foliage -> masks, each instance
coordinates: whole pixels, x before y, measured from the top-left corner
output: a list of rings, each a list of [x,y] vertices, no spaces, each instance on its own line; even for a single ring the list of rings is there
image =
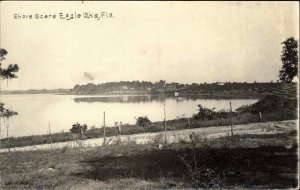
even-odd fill
[[[180,161],[186,168],[186,172],[190,179],[194,187],[199,188],[220,188],[223,184],[225,174],[218,168],[214,167],[212,163],[210,163],[214,161],[210,160],[211,155],[204,155],[208,157],[202,157],[200,153],[198,152],[196,148],[186,150],[186,153],[182,155],[178,155]],[[204,160],[208,163],[201,163],[201,160]]]
[[[17,75],[14,73],[18,72],[19,68],[17,64],[10,64],[6,69],[2,69],[1,65],[1,61],[5,60],[5,56],[6,56],[8,52],[4,49],[0,48],[0,79],[10,79],[17,78]],[[15,112],[9,109],[5,109],[4,106],[4,104],[0,102],[0,117],[10,117],[14,115],[17,115],[17,112]]]
[[[230,112],[229,111],[221,110],[215,113],[217,119],[218,118],[228,118],[230,116]]]
[[[69,130],[73,133],[78,133],[85,132],[87,129],[87,125],[85,124],[82,125],[77,122],[76,124],[73,124],[71,129]]]
[[[243,112],[258,113],[258,112],[267,113],[281,112],[282,113],[295,112],[297,107],[297,100],[295,99],[286,98],[282,96],[274,95],[267,95],[266,97],[256,103],[247,106],[243,106],[237,109],[240,110]]]
[[[214,110],[216,109],[214,108],[211,109],[203,107],[200,103],[198,106],[198,113],[193,115],[194,119],[199,120],[199,119],[206,120],[210,120],[214,119],[216,112]]]
[[[17,64],[10,64],[7,69],[2,69],[1,64],[0,62],[0,77],[3,79],[8,79],[17,78],[17,77],[15,73],[16,72],[18,72],[19,68]],[[6,56],[8,52],[5,49],[1,49],[0,47],[0,61],[1,61],[5,60],[5,56]]]
[[[252,104],[246,104],[248,105],[243,105],[236,109],[236,111],[241,112],[239,113],[244,113],[251,112],[252,106]]]
[[[16,76],[15,72],[18,72],[19,68],[17,64],[10,64],[7,69],[1,69],[0,67],[0,76],[4,79],[10,79],[17,78],[17,74]]]
[[[147,116],[143,116],[145,117],[138,117],[136,123],[136,125],[145,127],[152,124],[151,123],[151,122]]]
[[[298,75],[298,41],[296,40],[292,37],[291,37],[286,40],[287,41],[282,42],[283,46],[282,54],[281,56],[281,60],[283,64],[281,69],[279,72],[279,76],[281,81],[285,83],[290,83],[296,75],[297,77]]]
[[[14,115],[17,115],[18,113],[13,111],[9,109],[4,108],[4,104],[0,102],[0,117],[6,117],[6,118],[10,117]]]
[[[252,83],[242,82],[227,82],[205,83],[182,84],[178,83],[170,83],[156,82],[154,83],[142,81],[143,82],[137,81],[122,81],[118,82],[111,82],[100,84],[94,84],[90,83],[85,85],[77,85],[69,92],[73,94],[93,94],[114,93],[139,94],[137,93],[147,94],[151,93],[153,95],[165,92],[169,97],[174,97],[174,91],[179,92],[179,96],[183,96],[188,99],[196,100],[200,96],[204,98],[253,98],[261,98],[268,94],[275,94],[286,95],[290,97],[296,97],[297,93],[297,84],[293,82],[291,83],[279,83],[259,82]],[[145,101],[159,101],[163,102],[166,96],[134,96],[127,99],[121,99],[118,97],[114,98],[113,101],[124,101],[135,102],[140,100]],[[110,98],[108,99],[104,98],[95,97],[91,98],[76,98],[75,102],[86,101],[90,102],[95,101],[99,101],[104,102],[113,100]]]
[[[0,61],[1,61],[5,60],[5,56],[6,56],[8,52],[4,49],[0,48]]]

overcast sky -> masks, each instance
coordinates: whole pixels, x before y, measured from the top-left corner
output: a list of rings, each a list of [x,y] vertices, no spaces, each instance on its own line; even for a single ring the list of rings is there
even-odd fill
[[[153,82],[163,79],[169,82],[194,83],[224,81],[252,82],[278,80],[278,72],[281,66],[280,56],[282,47],[281,42],[292,36],[298,40],[299,28],[298,22],[299,18],[298,2],[83,2],[1,2],[1,47],[8,51],[7,60],[3,62],[4,67],[13,62],[19,64],[20,70],[18,74],[18,79],[12,81],[9,86],[2,85],[2,89],[59,88],[73,88],[74,84],[99,83],[118,81],[144,80]],[[106,12],[112,13],[114,18],[110,19],[75,19],[71,20],[55,19],[14,19],[14,14],[24,15],[37,14],[67,14],[76,12],[81,13],[87,11],[94,13]]]

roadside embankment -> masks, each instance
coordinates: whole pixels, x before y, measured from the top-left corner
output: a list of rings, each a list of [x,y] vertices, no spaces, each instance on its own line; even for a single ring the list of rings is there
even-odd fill
[[[239,125],[233,125],[233,131],[234,135],[264,134],[273,134],[288,133],[292,131],[297,129],[298,124],[298,120],[289,120],[287,121],[283,121],[260,123],[254,123]],[[231,126],[218,126],[216,127],[212,127],[189,129],[170,131],[166,131],[166,139],[167,143],[177,143],[190,140],[190,136],[192,133],[202,135],[206,138],[212,139],[229,136],[231,135]],[[10,148],[0,149],[0,153],[2,152],[15,151],[23,151],[46,150],[52,149],[73,148],[77,148],[96,147],[103,146],[104,142],[104,138],[93,138],[95,139],[79,140],[65,142],[61,142],[49,144],[43,144],[31,146],[18,147]],[[152,133],[146,133],[130,135],[125,135],[106,137],[105,144],[109,145],[122,142],[123,144],[130,143],[142,144],[155,143],[164,143],[165,139],[165,135],[164,132],[156,132]]]

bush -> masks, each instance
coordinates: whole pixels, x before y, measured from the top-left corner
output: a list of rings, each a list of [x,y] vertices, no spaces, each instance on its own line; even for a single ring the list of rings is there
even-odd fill
[[[145,127],[146,126],[151,125],[151,121],[149,120],[147,116],[143,116],[145,117],[138,117],[136,123],[136,125]]]
[[[199,110],[198,108],[198,113],[193,115],[194,119],[199,120],[199,119],[206,120],[210,120],[214,119],[215,115],[216,115],[215,108],[210,109],[208,108],[203,107],[200,103],[198,106]]]
[[[223,110],[221,110],[215,113],[215,114],[217,118],[226,118],[230,117],[230,112]]]
[[[82,125],[77,122],[76,124],[73,124],[71,130],[70,128],[70,132],[74,133],[78,133],[85,132],[87,129],[87,125],[85,124]]]

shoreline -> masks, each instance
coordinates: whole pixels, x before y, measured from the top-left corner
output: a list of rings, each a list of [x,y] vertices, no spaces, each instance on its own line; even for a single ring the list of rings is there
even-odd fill
[[[287,120],[285,121],[274,121],[262,123],[251,123],[233,126],[234,135],[265,134],[277,134],[289,132],[296,129],[297,131],[297,126],[298,120]],[[203,135],[207,138],[214,139],[228,136],[230,133],[230,126],[216,126],[212,127],[208,127],[191,129],[186,129],[170,131],[167,131],[167,143],[180,143],[180,141],[189,139],[189,135],[193,133]],[[97,138],[82,140],[76,140],[64,142],[60,142],[49,144],[42,144],[36,145],[10,148],[10,152],[34,151],[41,150],[47,150],[69,148],[93,148],[103,146],[103,137]],[[164,132],[155,132],[151,133],[142,133],[138,134],[126,135],[114,136],[106,137],[107,141],[107,145],[111,145],[117,142],[129,143],[142,144],[147,144],[152,143],[156,140],[158,141],[162,141]],[[3,148],[5,149],[0,149],[0,153],[9,152],[9,148]],[[274,127],[275,123],[280,128],[278,129]]]

